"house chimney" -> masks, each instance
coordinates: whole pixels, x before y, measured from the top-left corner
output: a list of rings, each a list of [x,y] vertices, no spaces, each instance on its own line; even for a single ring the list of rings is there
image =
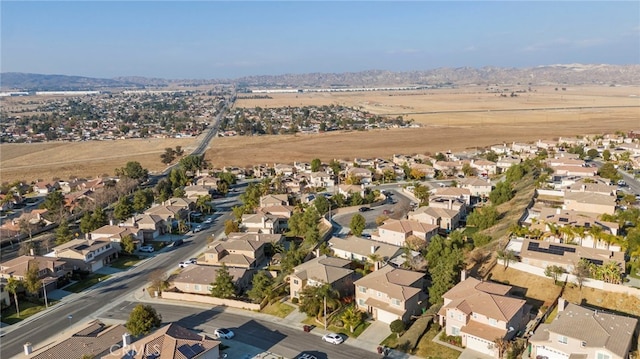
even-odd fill
[[[258,241],[260,240],[260,238],[259,234],[256,234],[256,239],[255,237],[256,241]]]
[[[114,223],[113,219],[110,219],[109,221],[109,225],[112,226],[114,225]]]
[[[561,214],[561,208],[557,208],[556,210],[556,214],[559,214],[557,215]]]
[[[585,185],[587,184],[583,184],[581,187],[581,191],[584,192],[585,191],[587,186]]]
[[[452,210],[450,209],[452,209],[453,199],[450,198],[449,201],[448,205],[448,209]]]
[[[566,307],[566,301],[563,297],[559,297],[561,298],[558,298],[558,302],[557,311],[560,312],[564,311],[564,310]]]
[[[34,249],[32,248],[31,247],[29,251],[31,256],[32,256],[36,255],[34,253]]]
[[[467,272],[466,270],[462,270],[461,273],[461,282],[464,282],[466,280],[467,276]]]
[[[124,333],[122,336],[123,343],[123,347],[126,347],[130,345],[131,343],[131,337],[129,333]]]

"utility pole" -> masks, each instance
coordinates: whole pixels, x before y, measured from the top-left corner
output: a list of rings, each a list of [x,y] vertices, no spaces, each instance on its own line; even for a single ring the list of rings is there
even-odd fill
[[[324,328],[326,331],[327,327],[327,307],[326,294],[324,297]]]
[[[45,304],[45,307],[48,308],[48,302],[47,295],[46,284],[43,278],[42,283],[43,281],[43,288]]]

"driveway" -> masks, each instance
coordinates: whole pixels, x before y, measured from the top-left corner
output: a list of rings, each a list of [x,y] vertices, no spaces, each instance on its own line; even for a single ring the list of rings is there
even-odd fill
[[[358,336],[357,340],[362,342],[366,345],[370,347],[365,349],[371,350],[371,348],[375,348],[385,339],[391,334],[389,324],[378,321],[372,321],[370,326],[368,327]]]

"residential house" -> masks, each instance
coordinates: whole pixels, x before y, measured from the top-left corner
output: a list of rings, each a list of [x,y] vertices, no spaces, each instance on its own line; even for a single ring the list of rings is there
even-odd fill
[[[204,253],[204,260],[201,264],[214,265],[222,265],[223,263],[230,267],[254,268],[260,265],[265,259],[265,254],[264,249],[265,243],[258,238],[254,239],[244,239],[248,237],[244,237],[241,239],[234,239],[212,244]]]
[[[289,199],[287,194],[271,194],[260,197],[260,208],[264,208],[272,206],[288,206],[289,204]]]
[[[172,282],[175,288],[185,293],[211,295],[212,284],[216,279],[221,266],[192,264],[185,268],[173,278]],[[234,284],[238,290],[244,290],[250,287],[254,271],[248,268],[234,267],[227,266],[227,269],[232,278]]]
[[[274,164],[273,168],[275,172],[276,175],[281,175],[287,177],[291,177],[295,173],[295,169],[292,165],[286,164]]]
[[[471,277],[465,279],[466,273],[462,273],[463,280],[443,295],[444,303],[438,314],[440,325],[444,327],[447,335],[460,336],[462,340],[462,345],[467,348],[495,358],[502,357],[498,355],[494,343],[497,338],[512,339],[516,333],[525,327],[529,319],[530,307],[524,299],[511,296],[511,286],[482,281]]]
[[[537,151],[537,147],[532,144],[525,143],[521,143],[513,142],[511,146],[511,150],[514,152],[521,153],[536,153]]]
[[[195,185],[203,186],[207,187],[212,190],[217,190],[218,178],[207,175],[203,175],[195,179],[194,182]]]
[[[45,255],[46,257],[59,258],[63,259],[72,266],[74,270],[79,270],[93,272],[108,264],[118,256],[116,248],[110,241],[75,239],[53,248],[53,251]]]
[[[283,233],[288,227],[288,218],[281,215],[272,214],[261,211],[258,211],[254,214],[246,214],[242,215],[241,225],[242,229],[248,232],[257,233],[276,234]]]
[[[611,195],[604,195],[595,193],[583,192],[565,192],[563,209],[568,210],[572,210],[582,212],[588,212],[602,214],[614,214],[616,203],[616,197]]]
[[[355,260],[365,262],[370,261],[371,256],[378,256],[382,262],[386,262],[402,254],[403,253],[402,249],[396,246],[355,236],[350,236],[346,238],[333,237],[327,242],[332,251],[334,256],[350,260]]]
[[[15,278],[19,280],[24,280],[27,274],[29,267],[29,263],[35,263],[38,267],[38,278],[41,279],[44,286],[47,291],[58,289],[58,284],[65,284],[67,278],[72,272],[71,266],[63,259],[55,259],[43,256],[23,255],[7,261],[0,262],[0,278]]]
[[[290,291],[291,298],[300,298],[300,293],[307,285],[318,286],[328,284],[340,293],[342,297],[352,295],[353,293],[353,284],[356,277],[356,272],[350,268],[351,264],[350,260],[323,255],[303,263],[295,267],[292,274],[289,275]]]
[[[343,196],[348,197],[352,195],[352,194],[359,193],[363,198],[365,195],[364,185],[357,185],[341,184],[339,185],[338,186],[338,193],[342,194]]]
[[[458,181],[458,188],[466,189],[470,192],[471,196],[480,197],[488,197],[493,188],[490,180],[484,180],[477,178],[472,177],[470,178],[463,178]]]
[[[373,175],[371,171],[370,170],[366,168],[356,167],[351,167],[347,169],[345,174],[347,178],[348,178],[352,177],[358,179],[360,184],[365,185],[371,184]]]
[[[597,167],[588,167],[566,166],[557,166],[553,167],[554,171],[554,177],[563,176],[591,177],[595,177],[598,171]]]
[[[462,163],[458,161],[437,161],[433,163],[433,168],[441,172],[446,176],[452,176],[456,174],[460,171],[462,167]]]
[[[332,175],[326,172],[311,172],[309,178],[309,186],[317,188],[330,188],[334,186],[334,181]]]
[[[408,213],[408,219],[436,226],[443,230],[450,231],[458,228],[460,221],[461,211],[450,208],[442,208],[431,206],[424,206],[418,208],[415,210]],[[449,198],[449,201],[452,205],[453,200]]]
[[[624,252],[596,248],[592,248],[567,244],[525,239],[523,242],[519,255],[522,262],[536,267],[543,268],[554,265],[561,267],[568,273],[572,273],[578,263],[582,260],[586,260],[596,265],[601,266],[614,261],[620,268],[623,273],[625,269],[625,263]]]
[[[137,229],[139,233],[137,238],[147,241],[152,240],[167,232],[167,225],[161,216],[152,214],[143,213],[130,218],[124,222],[120,223],[119,226],[124,227],[131,227]]]
[[[439,226],[416,221],[414,220],[397,220],[389,219],[382,225],[378,227],[378,232],[372,235],[372,239],[376,241],[387,243],[400,247],[404,246],[408,239],[412,236],[416,237],[420,242],[424,242],[424,245],[428,245],[430,238],[437,234]]]
[[[89,239],[111,241],[115,247],[117,251],[122,251],[121,243],[124,238],[130,235],[137,247],[143,239],[142,231],[134,226],[125,226],[105,225],[89,233]]]
[[[10,293],[6,290],[5,286],[7,285],[7,280],[4,278],[0,278],[0,307],[4,308],[6,306],[10,306],[11,304],[11,300]]]
[[[637,345],[638,331],[638,319],[606,312],[601,310],[593,310],[567,302],[561,297],[558,301],[557,314],[551,323],[545,323],[540,325],[529,339],[530,349],[529,358],[558,359],[576,358],[591,359],[628,359],[630,352],[636,350],[632,345]]]
[[[212,190],[211,186],[203,185],[190,185],[184,187],[185,196],[188,198],[192,199],[196,199],[201,196],[203,197],[206,196],[210,196],[212,191]]]
[[[410,169],[413,171],[417,171],[420,173],[424,174],[425,178],[426,177],[432,178],[436,176],[435,168],[432,166],[426,164],[420,163],[415,163],[410,165]]]
[[[72,358],[81,358],[85,357],[100,358],[110,354],[115,348],[119,348],[128,341],[130,337],[124,325],[119,324],[111,325],[107,325],[97,320],[89,323],[80,330],[69,337],[51,346],[46,346],[32,353],[28,358],[35,359]]]
[[[471,203],[471,192],[468,188],[448,187],[442,187],[440,188],[436,188],[432,190],[434,197],[446,198],[453,199],[458,199],[464,202],[468,207]]]
[[[377,270],[372,272],[355,282],[356,305],[359,309],[369,314],[374,319],[387,324],[399,319],[408,322],[412,315],[418,315],[423,307],[429,306],[426,302],[427,296],[423,290],[424,286],[424,274],[397,268],[387,265]]]
[[[33,186],[34,193],[35,192],[39,194],[44,195],[45,195],[55,191],[55,190],[59,189],[59,183],[56,181],[49,181],[51,182],[43,181],[37,181]]]
[[[477,171],[478,175],[482,175],[486,176],[493,175],[497,173],[498,168],[496,163],[491,161],[485,160],[472,159],[469,165]]]
[[[177,324],[171,323],[144,337],[132,343],[119,348],[115,348],[110,355],[104,356],[105,359],[204,359],[220,359],[220,346],[221,342],[213,339],[203,334],[196,333]]]
[[[522,161],[521,157],[504,156],[500,157],[496,163],[497,171],[498,173],[502,173],[509,169],[512,165],[516,165],[521,163]]]
[[[500,144],[496,145],[492,145],[489,149],[497,154],[509,154],[512,152],[510,146],[508,146],[505,144]]]

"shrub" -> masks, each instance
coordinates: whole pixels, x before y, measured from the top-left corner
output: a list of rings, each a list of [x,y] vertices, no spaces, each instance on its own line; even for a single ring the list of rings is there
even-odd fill
[[[291,302],[294,304],[298,304],[299,300],[297,297],[295,297],[291,299]]]
[[[405,324],[402,320],[398,319],[393,321],[390,324],[390,328],[391,332],[397,334],[397,336],[405,330]]]

